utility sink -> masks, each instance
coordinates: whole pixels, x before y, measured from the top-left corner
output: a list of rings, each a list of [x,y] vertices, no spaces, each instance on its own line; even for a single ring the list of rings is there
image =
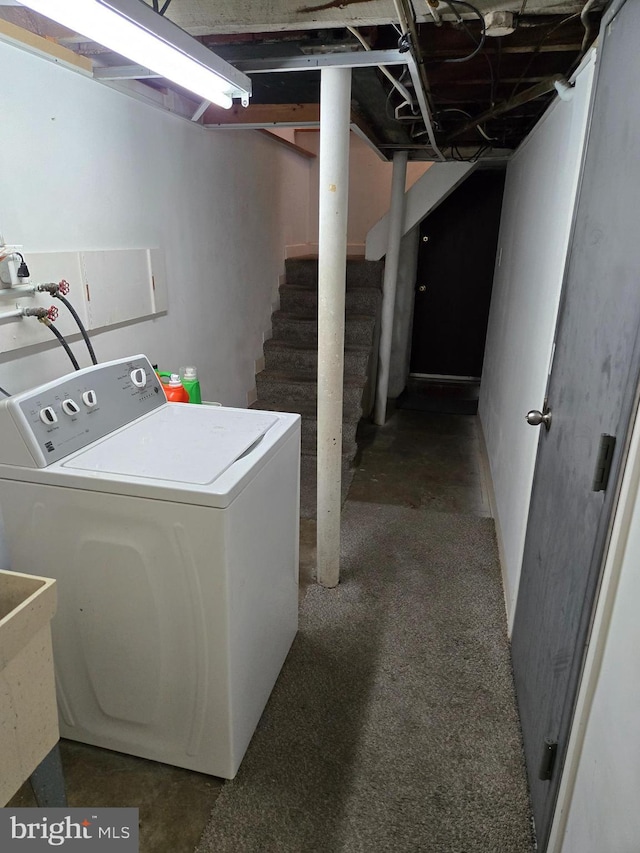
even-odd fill
[[[56,582],[52,579],[0,570],[0,806],[4,806],[58,742],[59,736],[50,624],[56,608]]]

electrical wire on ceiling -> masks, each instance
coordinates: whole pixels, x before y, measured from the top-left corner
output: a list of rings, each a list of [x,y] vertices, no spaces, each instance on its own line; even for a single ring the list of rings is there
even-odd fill
[[[432,64],[448,64],[453,63],[458,64],[467,62],[477,56],[485,45],[486,39],[486,23],[484,17],[478,8],[465,0],[442,0],[449,8],[451,12],[455,17],[457,22],[465,31],[475,46],[470,53],[462,57],[458,57],[441,60],[433,59]],[[459,12],[454,4],[464,7],[472,12],[480,21],[482,27],[479,42]],[[491,107],[495,106],[496,75],[490,58],[486,52],[482,54],[487,64],[490,78],[490,90],[489,103]]]
[[[473,119],[473,117],[470,113],[465,110],[458,108],[445,108],[447,109],[439,110],[439,114],[445,113],[449,113],[453,112],[458,113],[465,115],[469,119]],[[476,128],[485,139],[486,140],[491,143],[497,141],[497,137],[490,137],[481,125],[477,125]]]
[[[491,149],[492,145],[482,145],[477,149],[475,153],[465,158],[461,153],[458,146],[454,145],[449,145],[451,159],[460,162],[468,162],[473,163],[477,162],[484,153]]]
[[[449,157],[452,160],[460,162],[476,162],[485,153],[495,147],[491,144],[487,144],[483,143],[476,149],[475,153],[465,157],[461,152],[459,146],[454,143],[451,143],[447,146],[450,152]],[[424,129],[414,135],[416,139],[427,134]]]
[[[558,22],[550,26],[548,21],[530,26],[545,26],[545,31],[540,41],[532,50],[511,94],[504,102],[506,104],[514,98],[545,43],[558,29],[570,21],[579,17],[584,29],[584,35],[578,55],[566,76],[568,77],[582,59],[592,40],[592,24],[589,16],[603,0],[588,0],[584,4],[581,12],[569,15]],[[486,39],[486,23],[483,15],[478,8],[466,0],[441,0],[448,8],[459,26],[463,27],[474,45],[473,49],[465,56],[439,60],[433,59],[428,64],[462,63],[468,62],[480,54]],[[500,143],[505,144],[506,137],[512,135],[506,127],[495,137],[489,136],[485,128],[478,125],[477,129],[486,141],[471,157],[462,157],[459,147],[454,144],[449,145],[451,158],[474,161],[488,149]],[[501,79],[486,51],[482,54],[487,62],[491,79],[491,93],[490,97],[491,109],[496,108],[497,85]],[[475,34],[467,24],[461,12],[465,10],[472,12],[481,22],[481,34]],[[449,112],[459,112],[473,121],[472,117],[466,110],[455,108],[439,110],[439,115]],[[522,0],[520,7],[519,16],[524,15],[529,0]],[[498,39],[497,54],[499,68],[501,60],[500,39]],[[541,109],[546,106],[546,100],[541,103]]]
[[[158,12],[160,15],[164,15],[173,0],[166,0],[162,7],[159,6],[159,0],[152,0],[152,4],[154,11]]]
[[[444,1],[456,18],[458,22],[465,30],[476,46],[472,52],[463,57],[451,58],[444,60],[444,63],[461,63],[469,61],[476,56],[485,44],[486,36],[486,25],[484,17],[480,11],[474,6],[464,0],[444,0]],[[480,20],[482,27],[480,42],[476,42],[472,33],[467,26],[464,20],[457,10],[456,6],[460,6],[465,7],[472,11]]]
[[[474,50],[465,56],[442,60],[446,64],[455,63],[457,64],[467,62],[477,56],[485,45],[486,37],[486,23],[483,15],[477,7],[465,0],[443,0],[455,17],[457,21],[463,28],[475,46]],[[480,38],[478,41],[455,6],[464,7],[473,13],[480,20],[481,26]],[[485,52],[483,55],[488,67],[490,78],[490,92],[489,103],[492,108],[495,104],[496,77],[491,59]],[[488,136],[484,130],[479,127],[479,131],[489,142],[498,141]],[[472,119],[471,114],[467,116]]]
[[[398,122],[405,123],[414,123],[419,115],[419,109],[417,103],[409,104],[412,112],[408,115],[403,115],[402,111],[407,104],[405,100],[393,108],[393,114],[389,110],[391,98],[395,92],[395,88],[391,88],[386,99],[386,113],[388,117],[393,119]],[[398,82],[402,83],[407,73],[405,70],[400,78]]]
[[[598,0],[587,0],[587,1],[580,14],[580,19],[583,25],[585,32],[580,52],[579,61],[585,53],[589,45],[589,39],[591,31],[591,24],[588,16],[592,8]]]
[[[581,46],[579,50],[578,54],[564,76],[568,79],[579,64],[586,52],[590,44],[591,26],[589,15],[592,11],[595,5],[602,2],[602,0],[587,0],[580,13],[575,13],[564,18],[559,22],[551,27],[544,35],[532,53],[530,59],[515,85],[511,95],[513,97],[526,74],[529,70],[533,61],[540,51],[545,41],[555,32],[566,23],[579,17],[585,31]]]
[[[432,149],[439,162],[446,159],[439,147],[436,139],[432,121],[433,107],[429,83],[427,76],[424,62],[418,42],[418,35],[415,8],[410,0],[393,0],[394,5],[400,25],[405,35],[400,41],[406,44],[414,62],[416,79],[414,85],[422,116],[424,125]],[[402,50],[400,43],[398,48]]]
[[[526,76],[533,62],[547,39],[562,26],[571,20],[579,17],[579,13],[575,13],[564,18],[559,23],[555,24],[547,31],[531,53],[529,60],[520,75],[514,86],[509,99],[514,97],[522,81]]]
[[[417,113],[417,106],[412,96],[405,86],[383,65],[379,65],[378,68],[391,83],[396,90],[401,94],[404,100],[396,109],[396,119],[397,117],[397,111],[402,108],[405,104],[408,105],[413,113]],[[348,26],[346,28],[360,43],[364,47],[365,51],[373,50],[366,40],[356,28]]]

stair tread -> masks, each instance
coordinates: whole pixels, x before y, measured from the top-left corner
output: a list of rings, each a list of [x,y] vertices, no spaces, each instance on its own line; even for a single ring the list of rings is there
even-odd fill
[[[285,262],[287,264],[312,263],[318,264],[319,256],[318,252],[308,252],[307,254],[295,255],[287,258]],[[361,252],[353,252],[346,255],[347,262],[378,264],[383,263],[378,260],[370,260],[366,258],[366,255]]]
[[[286,312],[279,310],[273,312],[272,317],[296,321],[307,321],[317,323],[317,316],[314,314],[306,314]],[[368,321],[372,321],[376,319],[374,314],[366,314],[348,312],[347,316],[349,320],[355,320],[360,319]]]
[[[315,402],[299,401],[294,403],[286,410],[314,420],[317,420],[317,407]],[[250,409],[269,411],[283,411],[275,402],[259,399],[250,405]],[[354,419],[360,420],[361,416],[361,406],[356,407],[348,406],[343,408],[343,419],[347,420]]]
[[[310,291],[317,292],[318,288],[317,283],[313,282],[290,282],[286,281],[278,287],[281,290],[297,290],[306,292]],[[365,284],[356,282],[349,285],[349,290],[354,291],[356,290],[371,291],[377,294],[381,293],[381,286],[369,283]]]
[[[311,371],[296,371],[294,372],[274,370],[267,368],[256,375],[256,379],[260,378],[265,379],[282,382],[297,382],[306,383],[310,385],[317,384],[317,378],[315,373]],[[344,377],[344,385],[354,385],[354,386],[366,383],[367,376],[363,374],[346,374]]]
[[[280,309],[272,314],[273,337],[264,343],[266,367],[256,378],[258,398],[251,408],[269,411],[286,410],[302,415],[301,458],[301,516],[314,518],[317,507],[316,482],[317,460],[317,404],[316,397],[318,317],[317,312],[318,290],[318,257],[291,258],[286,260],[286,279],[280,287]],[[373,350],[382,294],[384,263],[358,258],[348,258],[346,273],[345,339],[349,342],[344,348],[345,364],[342,445],[342,500],[346,499],[347,492],[354,475],[353,461],[359,448],[356,440],[357,428],[362,416],[362,401]],[[291,386],[293,400],[287,397],[287,382],[295,382]]]
[[[264,347],[268,349],[273,348],[280,348],[292,350],[299,350],[307,352],[317,352],[318,348],[317,342],[308,343],[292,341],[278,337],[272,337],[265,341]],[[345,352],[361,353],[370,351],[371,347],[364,344],[345,344]]]

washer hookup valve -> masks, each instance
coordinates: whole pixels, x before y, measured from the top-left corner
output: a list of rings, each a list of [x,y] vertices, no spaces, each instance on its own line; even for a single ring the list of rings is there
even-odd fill
[[[41,307],[31,307],[23,309],[23,316],[28,317],[35,317],[41,320],[53,322],[58,318],[59,312],[58,308],[54,306],[47,308]]]
[[[39,292],[47,292],[55,296],[59,294],[66,296],[70,290],[69,282],[63,279],[57,283],[46,283],[37,285],[36,290]]]

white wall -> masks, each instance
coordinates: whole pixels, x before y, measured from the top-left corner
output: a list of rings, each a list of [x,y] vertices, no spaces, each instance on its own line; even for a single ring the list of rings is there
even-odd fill
[[[513,623],[539,432],[524,422],[527,411],[543,405],[582,153],[593,74],[593,58],[578,73],[573,99],[567,102],[557,99],[508,165],[479,405],[479,413],[488,453],[496,502],[496,522],[501,551],[509,626]]]
[[[350,140],[348,223],[347,230],[348,252],[355,254],[364,254],[364,247],[368,231],[389,210],[391,187],[392,163],[381,160],[375,152],[358,136],[352,132]],[[310,242],[317,244],[318,222],[318,180],[319,158],[313,162],[310,178],[310,197],[308,226]],[[317,154],[319,150],[319,132],[301,132],[296,135],[296,143]],[[406,189],[410,188],[415,182],[432,164],[424,162],[410,162],[407,166]]]
[[[165,250],[169,290],[168,315],[96,334],[93,344],[101,361],[141,351],[166,368],[192,363],[199,367],[204,397],[243,406],[254,383],[254,362],[262,353],[263,334],[269,331],[271,308],[282,269],[285,242],[307,239],[298,211],[307,204],[308,164],[302,158],[254,132],[207,131],[18,49],[0,43],[2,133],[0,137],[0,229],[8,243],[21,243],[28,260],[29,252],[158,246]],[[0,357],[0,384],[15,392],[70,370],[70,366],[58,344]],[[85,365],[89,362],[79,343],[73,345]]]

